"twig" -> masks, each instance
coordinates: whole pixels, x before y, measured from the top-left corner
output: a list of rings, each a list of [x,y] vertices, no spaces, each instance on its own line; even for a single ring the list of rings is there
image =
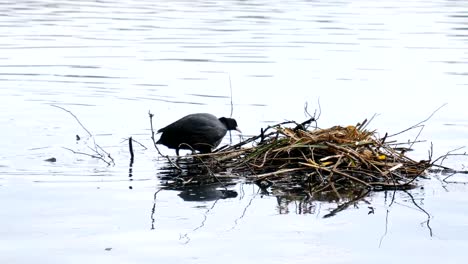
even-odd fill
[[[464,153],[460,154],[461,153],[452,153],[454,152],[462,149],[465,147],[459,147],[457,148],[449,151],[444,155],[440,156],[430,163],[432,167],[432,165],[433,165],[440,160],[440,166],[442,166],[443,161],[449,157],[450,156],[468,156],[468,154]]]
[[[78,123],[87,133],[93,140],[94,145],[96,149],[95,150],[97,153],[97,145],[93,136],[89,130],[83,125],[76,115],[74,115],[71,111],[64,108],[60,106],[54,105],[52,105],[50,106],[58,108],[68,113],[73,116]]]
[[[457,174],[457,172],[453,172],[455,173],[452,173],[444,178],[442,181],[447,183],[447,181],[446,180],[451,177]]]
[[[74,117],[75,119],[83,129],[87,132],[90,137],[94,137],[93,136],[89,131],[74,114],[70,111],[60,106],[54,105],[52,105],[50,106],[58,108],[68,113]]]
[[[365,130],[366,128],[373,120],[377,115],[378,114],[374,114],[369,120],[365,119],[363,123],[356,128],[359,130]]]
[[[94,155],[82,152],[80,152],[70,149],[71,148],[61,147],[63,148],[70,151],[75,154],[85,155],[93,158],[99,159],[106,163],[106,164],[110,166],[111,164],[111,163],[107,161],[99,155]]]
[[[421,126],[419,131],[418,133],[412,142],[409,146],[409,147],[407,148],[412,149],[414,144],[416,143],[414,142],[417,142],[419,137],[421,134],[424,128],[424,126]]]
[[[388,136],[389,137],[391,137],[402,134],[403,133],[413,129],[419,127],[425,123],[427,121],[433,117],[439,110],[447,105],[447,103],[445,103],[439,107],[434,111],[425,119],[410,127],[406,129],[396,133]]]
[[[308,110],[308,104],[309,103],[305,102],[304,111],[305,115],[309,118],[310,122],[315,122],[315,128],[317,128],[317,122],[320,117],[321,113],[321,109],[320,100],[318,97],[318,102],[319,110],[318,117],[317,114],[317,109],[315,110],[313,115],[310,114]]]
[[[115,165],[114,159],[111,157],[110,153],[106,152],[102,147],[97,144],[94,137],[91,133],[81,122],[76,115],[71,112],[71,111],[64,108],[60,106],[54,105],[50,106],[58,108],[70,114],[87,133],[92,139],[93,141],[94,147],[93,151],[98,155],[99,155],[101,160],[102,160],[109,165],[111,165],[111,163]],[[110,160],[110,162],[106,161],[101,153],[99,153],[98,149],[102,151]],[[77,154],[84,154],[86,153],[82,153],[73,151]],[[88,155],[90,154],[85,154]],[[94,155],[89,155],[92,156]]]
[[[88,148],[89,149],[97,155],[104,159],[104,157],[110,158],[109,159],[111,164],[115,165],[114,159],[109,155],[111,154],[107,152],[102,148],[98,145],[97,146],[104,154],[97,152],[96,149],[94,149],[89,146],[87,146]]]
[[[96,144],[96,145],[101,151],[105,153],[108,158],[110,159],[113,164],[115,164],[114,161],[114,160],[110,155],[110,153],[109,153],[103,149],[100,145]]]
[[[155,135],[154,128],[153,129],[153,124],[152,120],[154,115],[149,111],[148,114],[149,114],[151,130],[151,138],[153,142],[155,148],[160,156],[166,158],[168,161],[172,166],[180,171],[182,171],[182,170],[178,165],[173,162],[172,161],[168,155],[164,155],[162,154],[157,146],[154,135]]]

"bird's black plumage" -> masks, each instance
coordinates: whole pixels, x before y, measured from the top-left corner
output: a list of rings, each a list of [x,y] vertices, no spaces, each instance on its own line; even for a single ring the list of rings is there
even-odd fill
[[[218,119],[218,118],[211,114],[205,113],[197,113],[188,115],[163,128],[159,129],[157,133],[162,133],[160,139],[155,143],[164,145],[169,148],[176,150],[176,154],[179,155],[179,149],[183,149],[196,150],[202,153],[209,153],[213,149],[219,145],[228,130],[238,130],[236,119],[222,117]]]

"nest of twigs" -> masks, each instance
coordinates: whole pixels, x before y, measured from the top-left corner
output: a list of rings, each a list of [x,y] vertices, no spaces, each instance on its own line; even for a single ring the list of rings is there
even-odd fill
[[[325,129],[306,127],[315,120],[311,119],[300,124],[293,122],[287,122],[268,127],[261,131],[260,135],[248,139],[233,146],[223,148],[213,153],[188,156],[198,168],[204,168],[212,175],[223,172],[227,172],[234,177],[243,178],[255,182],[264,187],[279,185],[311,194],[323,191],[332,191],[339,195],[344,190],[349,191],[364,188],[370,190],[395,189],[407,189],[413,187],[414,180],[423,174],[431,165],[430,160],[416,161],[405,155],[407,149],[399,148],[400,144],[394,141],[387,141],[387,137],[379,138],[376,132],[365,129],[366,121],[355,126],[336,126]]]

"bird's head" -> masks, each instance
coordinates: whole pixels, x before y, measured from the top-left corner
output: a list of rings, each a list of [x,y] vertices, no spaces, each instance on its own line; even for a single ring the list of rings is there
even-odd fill
[[[241,132],[242,131],[238,128],[237,121],[235,119],[231,118],[222,117],[218,119],[225,125],[228,130],[235,130],[239,132]]]

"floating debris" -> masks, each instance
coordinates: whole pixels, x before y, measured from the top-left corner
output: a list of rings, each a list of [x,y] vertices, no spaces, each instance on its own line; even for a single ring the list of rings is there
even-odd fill
[[[58,160],[54,157],[50,157],[52,158],[45,159],[44,161],[49,162],[55,162]]]

